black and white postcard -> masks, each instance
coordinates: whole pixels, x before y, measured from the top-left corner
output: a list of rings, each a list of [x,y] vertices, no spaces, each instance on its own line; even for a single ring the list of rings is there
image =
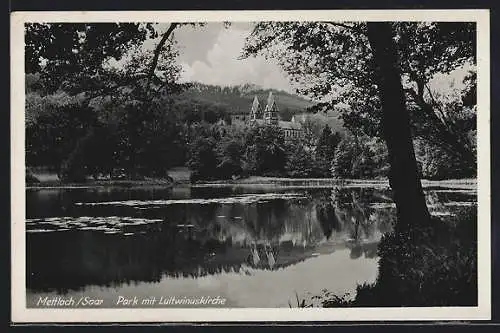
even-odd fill
[[[15,12],[11,15],[12,251],[12,322],[158,322],[319,321],[488,320],[491,312],[490,270],[489,15],[488,10],[398,10],[390,11],[312,11]]]

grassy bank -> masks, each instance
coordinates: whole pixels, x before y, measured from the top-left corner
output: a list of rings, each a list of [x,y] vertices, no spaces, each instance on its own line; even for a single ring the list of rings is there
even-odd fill
[[[73,183],[67,183],[58,181],[40,182],[26,182],[26,188],[76,188],[99,187],[130,187],[153,186],[173,186],[173,182],[167,179],[148,179],[144,180],[90,180],[85,182]]]
[[[157,179],[150,178],[138,180],[97,180],[89,179],[85,182],[72,183],[68,182],[63,182],[54,177],[49,178],[31,174],[26,174],[26,186],[30,188],[63,187],[69,188],[73,187],[118,186],[124,187],[147,186],[171,186],[181,184],[189,184],[202,187],[207,186],[211,187],[233,185],[263,185],[292,186],[308,184],[312,187],[319,186],[324,186],[383,187],[388,187],[389,183],[387,179],[347,179],[325,178],[297,178],[275,177],[253,176],[238,179],[230,180],[198,181],[193,183],[189,181],[189,175],[191,174],[183,169],[169,172],[171,178]],[[422,180],[422,184],[424,188],[431,187],[439,187],[463,189],[476,189],[477,185],[476,179],[450,179],[446,180]]]
[[[288,184],[292,185],[302,183],[314,183],[322,185],[357,186],[363,187],[368,186],[383,186],[385,187],[390,185],[387,179],[347,179],[325,178],[296,178],[274,177],[252,176],[251,177],[232,180],[200,181],[194,184],[198,186],[239,185],[284,185]],[[465,179],[428,180],[422,180],[422,185],[424,188],[431,187],[441,187],[467,189],[476,189],[477,185],[477,180],[473,178],[469,178]]]

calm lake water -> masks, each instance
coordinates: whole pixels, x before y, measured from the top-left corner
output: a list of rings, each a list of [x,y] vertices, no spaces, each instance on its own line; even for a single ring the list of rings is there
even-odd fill
[[[391,230],[394,222],[395,209],[387,186],[372,185],[323,188],[256,186],[217,186],[161,188],[122,188],[26,189],[27,215],[26,226],[27,248],[27,307],[35,306],[40,297],[55,296],[78,298],[82,296],[103,301],[99,306],[114,307],[120,296],[142,300],[149,298],[219,297],[227,299],[223,307],[281,307],[296,306],[296,297],[305,298],[320,294],[324,288],[336,294],[355,293],[356,284],[375,281],[377,274],[377,246],[383,234]],[[434,187],[425,189],[429,208],[433,214],[445,218],[461,213],[463,207],[475,207],[477,199],[475,189]]]

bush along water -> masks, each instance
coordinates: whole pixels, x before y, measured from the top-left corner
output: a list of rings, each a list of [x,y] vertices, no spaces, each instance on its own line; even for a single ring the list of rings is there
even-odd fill
[[[415,227],[405,231],[395,231],[385,234],[380,242],[378,250],[379,260],[379,270],[376,282],[371,284],[358,285],[355,298],[351,300],[348,295],[338,296],[327,292],[320,296],[322,307],[345,307],[416,306],[477,306],[477,214],[475,208],[463,208],[455,217],[448,220],[433,219],[432,224],[428,226]]]

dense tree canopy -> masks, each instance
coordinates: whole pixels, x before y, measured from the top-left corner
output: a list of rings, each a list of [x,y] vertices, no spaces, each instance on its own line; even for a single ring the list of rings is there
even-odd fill
[[[366,23],[304,22],[262,22],[257,24],[252,33],[247,39],[244,56],[251,56],[261,54],[276,58],[292,79],[300,83],[300,92],[318,101],[315,109],[322,110],[348,104],[349,108],[341,108],[345,125],[355,132],[361,130],[368,135],[381,135],[381,107],[377,89],[377,79],[372,51],[367,36]],[[399,22],[393,24],[395,45],[398,53],[408,108],[411,112],[412,128],[414,134],[438,145],[449,154],[467,161],[471,164],[475,157],[463,126],[474,129],[475,119],[473,112],[454,112],[465,107],[473,110],[475,85],[475,24],[466,22],[450,23]],[[455,101],[454,110],[450,110],[445,100],[446,96],[438,96],[437,91],[431,87],[432,80],[439,75],[452,73],[458,69],[469,69],[470,74],[466,76],[466,86],[460,98]]]
[[[81,173],[87,173],[96,168],[97,161],[86,153],[97,139],[104,139],[111,146],[109,150],[105,149],[100,150],[104,155],[99,164],[126,168],[133,178],[139,171],[157,175],[160,171],[154,169],[154,165],[169,166],[167,155],[177,152],[182,139],[174,118],[168,107],[172,96],[184,88],[177,83],[180,68],[175,61],[176,53],[173,43],[166,41],[177,24],[171,24],[164,33],[153,24],[122,23],[74,24],[26,24],[25,40],[27,83],[27,116],[28,160],[37,165],[47,165],[43,157],[50,158],[44,151],[50,151],[59,158],[51,159],[53,166],[64,179],[82,179]],[[160,33],[162,38],[153,51],[143,47],[145,40],[159,37]],[[78,131],[71,128],[70,123],[78,124]],[[60,141],[65,148],[57,148]],[[142,170],[146,164],[148,170]]]
[[[26,73],[42,73],[43,87],[48,93],[61,89],[70,92],[80,93],[85,91],[96,93],[112,93],[119,87],[130,84],[139,79],[156,79],[156,83],[163,82],[169,78],[167,69],[168,65],[172,65],[172,44],[162,40],[157,46],[152,55],[145,54],[140,47],[146,39],[157,38],[159,33],[157,27],[150,23],[116,23],[80,24],[54,23],[49,24],[35,23],[26,25],[25,34],[25,61]],[[126,71],[120,71],[112,64],[120,61],[129,65]],[[168,38],[177,24],[173,24],[164,33],[164,37]]]

